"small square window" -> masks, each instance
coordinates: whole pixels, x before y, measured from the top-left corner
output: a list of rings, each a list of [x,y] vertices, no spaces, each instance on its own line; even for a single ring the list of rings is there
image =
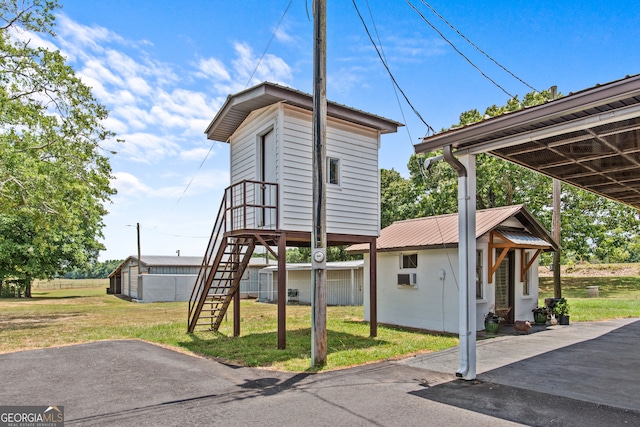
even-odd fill
[[[334,158],[327,158],[327,183],[336,185],[340,185],[340,159]]]
[[[401,264],[401,268],[404,269],[410,269],[417,268],[418,261],[417,254],[404,254],[402,255]]]

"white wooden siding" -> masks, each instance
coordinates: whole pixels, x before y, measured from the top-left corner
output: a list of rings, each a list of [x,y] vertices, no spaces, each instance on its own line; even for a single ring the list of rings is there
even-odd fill
[[[340,186],[327,185],[327,231],[333,233],[379,236],[379,191],[378,168],[378,132],[363,127],[329,118],[327,125],[327,156],[340,158],[341,180]],[[284,115],[282,125],[283,163],[285,172],[282,176],[281,187],[281,200],[283,208],[283,227],[288,230],[301,231],[310,231],[312,219],[312,160],[311,151],[312,139],[311,112],[287,105],[283,105]]]
[[[259,178],[257,141],[259,136],[269,129],[273,129],[276,142],[276,180],[280,189],[280,228],[286,231],[311,231],[312,217],[312,117],[309,111],[286,104],[280,103],[252,112],[230,139],[231,184]],[[379,136],[377,131],[329,117],[327,129],[327,156],[340,158],[340,186],[327,185],[327,232],[334,233],[373,236],[379,236],[379,175],[378,158]],[[250,213],[248,221],[252,221],[254,216]]]
[[[231,184],[235,184],[245,180],[260,180],[260,171],[258,165],[258,157],[259,153],[258,146],[259,136],[264,134],[270,130],[274,131],[274,138],[276,142],[276,163],[275,168],[277,182],[279,172],[278,165],[279,161],[278,136],[279,132],[277,124],[277,115],[279,107],[275,104],[252,112],[243,123],[230,138],[230,168]],[[258,215],[256,209],[251,209],[247,211],[247,226],[253,229],[256,223]],[[248,198],[253,197],[253,186],[248,190]]]

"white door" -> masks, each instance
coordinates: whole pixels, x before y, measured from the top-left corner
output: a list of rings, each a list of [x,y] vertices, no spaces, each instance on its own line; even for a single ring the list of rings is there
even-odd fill
[[[275,132],[271,130],[260,137],[260,152],[258,170],[260,171],[259,180],[268,183],[276,183],[276,155]],[[263,207],[258,209],[258,227],[261,228],[275,229],[276,222],[275,219],[276,210]],[[262,185],[259,190],[258,199],[258,205],[267,206],[276,206],[276,194],[274,186],[266,185]]]

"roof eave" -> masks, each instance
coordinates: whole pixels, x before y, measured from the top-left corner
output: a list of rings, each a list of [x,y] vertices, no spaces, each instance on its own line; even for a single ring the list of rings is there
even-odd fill
[[[422,143],[417,144],[413,147],[416,153],[428,153],[439,149],[450,144],[453,148],[459,149],[472,142],[498,131],[502,131],[512,127],[547,121],[557,117],[570,115],[574,112],[585,110],[635,96],[640,96],[640,74],[603,85],[592,87],[549,102],[492,118],[463,127],[457,128],[424,138]]]
[[[313,96],[300,91],[268,82],[264,82],[258,85],[233,95],[229,95],[220,109],[205,131],[208,139],[226,142],[240,125],[252,111],[279,102],[284,102],[311,111],[313,110]],[[398,127],[403,126],[403,124],[386,118],[348,107],[344,105],[327,101],[327,116],[333,117],[374,129],[384,134],[397,132]]]

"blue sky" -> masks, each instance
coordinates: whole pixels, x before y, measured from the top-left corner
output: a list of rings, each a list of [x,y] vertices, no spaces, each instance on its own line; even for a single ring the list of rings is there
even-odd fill
[[[203,255],[224,188],[229,184],[229,154],[227,145],[206,140],[204,130],[228,95],[268,79],[310,93],[312,86],[312,39],[311,0],[293,0],[279,28],[275,30],[290,0],[203,1],[129,0],[60,0],[63,6],[57,15],[56,39],[43,41],[60,49],[83,80],[92,87],[95,97],[111,111],[107,126],[126,142],[109,141],[104,147],[118,152],[111,159],[118,194],[107,207],[103,259],[121,259],[136,252],[135,223],[141,223],[142,253],[152,255]],[[438,0],[428,3],[468,38],[529,85],[541,91],[555,85],[565,94],[640,72],[640,1],[567,1],[491,2]],[[437,130],[457,122],[461,111],[505,103],[509,97],[460,57],[405,1],[356,1],[374,37],[376,29],[393,75],[427,123]],[[414,144],[427,130],[405,102],[398,102],[389,78],[368,39],[351,1],[328,0],[327,96],[331,100],[406,123],[408,128],[382,138],[379,166],[407,173],[406,166]],[[509,93],[522,95],[531,90],[490,62],[443,23],[419,0],[410,2],[481,69]],[[254,76],[250,77],[273,35],[273,40]]]

